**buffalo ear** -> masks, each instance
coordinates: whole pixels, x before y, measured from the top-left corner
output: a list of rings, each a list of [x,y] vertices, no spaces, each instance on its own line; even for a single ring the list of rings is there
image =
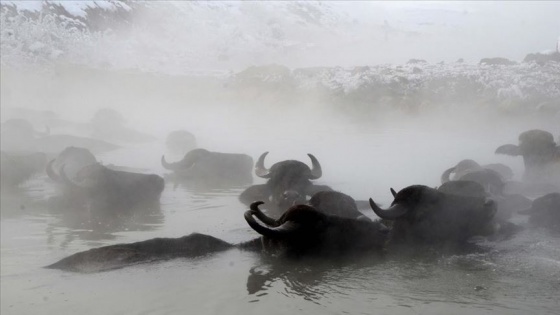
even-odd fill
[[[519,147],[519,146],[511,144],[507,144],[501,146],[496,149],[495,154],[503,154],[513,156],[517,156],[521,155],[521,153]]]

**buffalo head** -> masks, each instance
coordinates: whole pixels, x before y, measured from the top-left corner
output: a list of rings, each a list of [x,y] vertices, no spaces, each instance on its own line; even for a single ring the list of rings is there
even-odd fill
[[[522,156],[524,161],[525,169],[525,178],[532,181],[550,177],[552,172],[552,176],[560,177],[560,147],[554,141],[553,135],[546,131],[535,129],[521,133],[519,137],[519,145],[508,144],[500,146],[496,149],[495,153],[500,154],[504,154],[512,156]],[[557,177],[556,180],[560,181]]]
[[[259,158],[255,166],[255,174],[259,177],[268,179],[266,185],[268,192],[268,198],[272,203],[280,208],[285,209],[295,203],[306,203],[306,196],[315,193],[311,189],[313,185],[311,181],[322,177],[322,169],[320,164],[316,157],[311,154],[307,154],[311,160],[312,164],[311,168],[304,163],[296,160],[288,160],[275,163],[269,168],[265,167],[264,162],[268,152],[264,152]]]
[[[394,200],[388,209],[382,209],[370,198],[370,206],[380,218],[393,221],[393,227],[390,238],[392,242],[421,243],[435,244],[452,242],[461,243],[476,235],[488,235],[494,232],[493,218],[497,209],[494,202],[483,197],[449,194],[421,185],[415,185],[404,188],[397,193],[393,191]]]
[[[63,167],[64,167],[67,178],[73,179],[76,174],[83,168],[89,165],[98,163],[95,157],[88,149],[75,147],[67,147],[54,159],[47,164],[46,171],[47,175],[54,181],[58,183],[63,183],[63,179],[61,177],[61,172]]]

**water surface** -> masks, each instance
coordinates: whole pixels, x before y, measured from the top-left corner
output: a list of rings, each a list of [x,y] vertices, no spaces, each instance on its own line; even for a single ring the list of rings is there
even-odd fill
[[[525,230],[510,240],[482,243],[482,250],[463,254],[447,254],[405,257],[368,255],[328,260],[311,259],[287,261],[235,249],[194,259],[177,259],[93,274],[78,274],[42,268],[73,253],[104,245],[145,240],[156,237],[178,237],[195,232],[210,234],[235,244],[257,237],[242,218],[246,207],[236,199],[244,187],[205,189],[167,182],[161,198],[161,213],[146,217],[115,229],[92,228],[48,207],[48,199],[57,193],[45,174],[41,174],[24,185],[16,192],[2,195],[1,240],[1,314],[285,314],[289,312],[316,314],[554,314],[559,310],[558,294],[560,287],[560,249],[558,237],[541,230]],[[492,154],[498,145],[515,141],[519,132],[537,125],[530,121],[518,123],[515,128],[501,129],[505,124],[488,127],[463,128],[449,124],[439,125],[384,122],[380,119],[372,122],[351,123],[343,122],[306,125],[303,121],[286,122],[289,132],[266,129],[267,121],[252,120],[228,131],[229,139],[211,142],[212,136],[224,133],[222,129],[209,129],[200,137],[214,150],[249,153],[255,160],[263,151],[269,151],[267,166],[283,159],[297,159],[310,164],[306,154],[313,153],[322,164],[324,176],[317,181],[363,200],[372,197],[379,203],[387,205],[391,200],[389,187],[400,189],[413,184],[437,185],[442,171],[464,158],[472,158],[482,163],[505,162],[520,174],[521,160]],[[162,175],[166,173],[158,163],[165,146],[162,141],[131,146],[98,157],[105,162],[141,168]],[[518,216],[515,221],[524,225],[525,218]],[[372,210],[364,213],[373,218]]]

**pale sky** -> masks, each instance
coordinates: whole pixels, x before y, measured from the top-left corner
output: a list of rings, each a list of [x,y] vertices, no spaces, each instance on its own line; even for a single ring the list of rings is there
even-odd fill
[[[461,58],[477,60],[484,57],[505,57],[519,61],[528,53],[555,49],[560,35],[560,1],[498,1],[494,2],[480,1],[448,1],[444,2],[432,1],[404,1],[402,2],[353,2],[337,3],[340,7],[365,25],[385,25],[387,30],[382,39],[373,37],[371,40],[377,44],[377,50],[371,50],[380,60],[418,58],[429,59],[434,62],[441,60],[451,61]],[[366,50],[370,50],[365,40],[357,44]],[[365,28],[360,31],[365,36],[369,31]]]

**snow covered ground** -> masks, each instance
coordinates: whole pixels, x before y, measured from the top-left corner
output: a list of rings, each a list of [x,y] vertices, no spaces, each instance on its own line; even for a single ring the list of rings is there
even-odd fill
[[[513,2],[509,3],[465,2],[394,2],[278,1],[123,1],[117,0],[95,1],[6,1],[1,2],[2,12],[2,64],[18,59],[35,62],[47,59],[64,59],[72,62],[126,68],[139,68],[178,74],[187,69],[214,69],[239,71],[249,66],[276,63],[293,68],[315,66],[358,66],[389,63],[403,63],[412,58],[424,59],[432,63],[454,61],[463,57],[466,62],[475,63],[486,57],[503,57],[520,61],[527,53],[555,49],[560,29],[560,2]]]
[[[265,2],[205,1],[1,1],[1,66],[14,69],[40,66],[45,71],[56,72],[68,64],[108,70],[130,70],[178,76],[211,76],[238,90],[258,89],[289,94],[319,92],[330,101],[375,102],[377,106],[435,106],[466,103],[560,112],[560,63],[537,64],[520,62],[526,54],[547,49],[553,53],[560,27],[560,4],[554,2],[530,4],[519,2],[503,5],[499,3],[385,2],[315,2],[269,1]],[[481,57],[506,57],[518,62],[510,65],[479,65]],[[466,62],[455,62],[463,57]]]

